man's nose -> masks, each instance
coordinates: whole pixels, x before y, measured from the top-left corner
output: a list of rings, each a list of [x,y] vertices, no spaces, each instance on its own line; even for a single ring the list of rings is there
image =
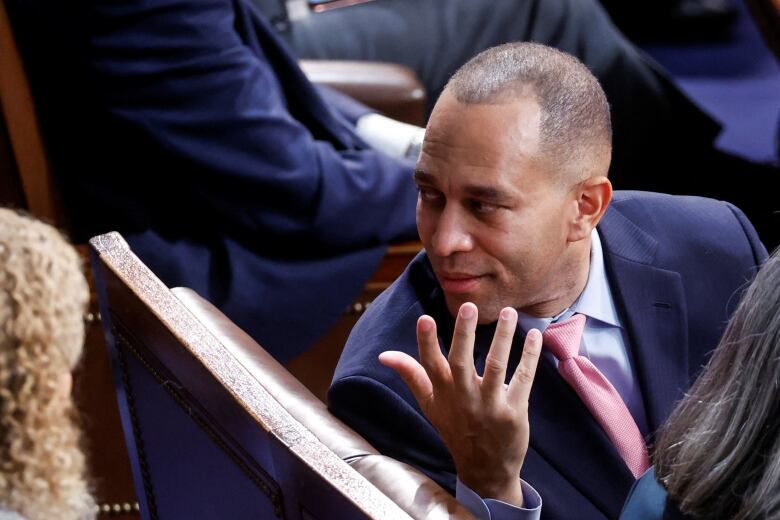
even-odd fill
[[[465,252],[470,251],[473,247],[473,240],[471,234],[467,228],[467,223],[464,217],[452,205],[448,205],[442,212],[433,235],[432,245],[434,252],[437,256],[445,257],[460,252]]]

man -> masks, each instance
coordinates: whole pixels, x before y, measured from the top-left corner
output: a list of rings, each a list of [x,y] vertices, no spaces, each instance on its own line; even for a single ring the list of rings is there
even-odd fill
[[[597,80],[574,58],[538,44],[512,44],[491,49],[474,58],[454,75],[432,113],[415,174],[418,190],[417,225],[425,250],[371,306],[352,332],[337,368],[329,395],[330,408],[383,452],[418,467],[465,501],[472,492],[486,499],[483,506],[495,513],[504,506],[490,498],[520,506],[534,498],[527,488],[520,497],[507,468],[523,466],[520,475],[541,494],[543,518],[616,518],[634,478],[648,465],[647,445],[716,343],[739,290],[767,254],[750,224],[736,207],[713,200],[633,192],[613,192],[607,175],[612,145],[608,106]],[[521,420],[496,412],[495,393],[483,389],[489,373],[515,374],[521,354],[524,331],[542,330],[545,344],[528,404],[531,443],[523,454],[522,401],[517,407]],[[506,306],[518,310],[519,327],[507,363],[489,345]],[[571,375],[577,370],[598,387],[595,397]],[[449,364],[434,355],[435,332],[440,347],[449,355]],[[496,345],[507,331],[499,324]],[[519,372],[526,380],[532,372],[526,367]],[[574,353],[561,353],[573,345]]]

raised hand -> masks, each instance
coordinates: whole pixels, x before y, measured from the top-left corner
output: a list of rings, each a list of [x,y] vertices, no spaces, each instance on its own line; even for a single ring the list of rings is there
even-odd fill
[[[508,307],[501,310],[482,378],[478,376],[473,361],[473,352],[478,310],[474,303],[464,303],[459,310],[448,358],[444,357],[438,343],[435,320],[425,314],[416,322],[420,362],[405,353],[393,351],[382,352],[379,357],[380,362],[398,372],[412,392],[424,414],[439,432],[453,458],[459,479],[483,498],[492,498],[522,507],[522,496],[519,475],[527,450],[529,441],[528,400],[541,350],[542,336],[535,328],[527,333],[521,359],[508,386],[504,384],[509,354],[517,322],[517,311]]]

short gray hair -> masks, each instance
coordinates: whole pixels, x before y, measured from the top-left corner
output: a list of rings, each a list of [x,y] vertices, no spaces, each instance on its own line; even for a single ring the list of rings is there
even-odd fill
[[[598,81],[584,65],[571,55],[537,43],[522,42],[505,44],[485,50],[463,65],[451,78],[446,88],[459,102],[469,104],[504,104],[522,97],[534,97],[541,107],[540,140],[542,158],[557,169],[574,170],[575,176],[581,179],[596,175],[606,175],[609,165],[612,135],[609,107],[604,91]]]
[[[677,406],[667,423],[655,448],[656,475],[683,512],[696,518],[763,519],[780,519],[780,369],[780,249],[777,249],[763,267],[745,293],[709,363],[688,394]]]

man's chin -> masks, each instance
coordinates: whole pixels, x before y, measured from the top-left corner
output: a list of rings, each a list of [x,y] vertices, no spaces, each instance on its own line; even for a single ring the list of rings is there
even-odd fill
[[[445,293],[445,299],[447,307],[451,315],[456,318],[461,305],[467,302],[473,303],[477,306],[478,312],[478,324],[494,323],[498,318],[498,311],[494,304],[485,303],[482,299],[474,296],[470,297],[461,295],[454,296]]]

